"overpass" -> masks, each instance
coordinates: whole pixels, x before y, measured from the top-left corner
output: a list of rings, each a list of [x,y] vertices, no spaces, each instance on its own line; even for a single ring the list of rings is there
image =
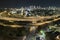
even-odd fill
[[[37,27],[40,26],[53,23],[54,22],[60,20],[60,15],[54,15],[52,16],[42,16],[34,17],[30,17],[18,18],[5,17],[0,17],[0,25],[4,26],[13,27],[11,28],[16,28],[20,27],[18,28],[28,26],[26,27],[27,29],[29,25],[30,30],[31,32],[32,27],[35,26],[35,28],[39,28]]]
[[[45,25],[49,25],[58,21],[58,20],[60,21],[60,15],[53,15],[53,16],[24,17],[24,18],[0,17],[0,28],[2,26],[2,27],[4,26],[4,27],[9,27],[10,28],[11,27],[13,30],[16,29],[15,31],[17,30],[18,31],[17,28],[21,29],[21,28],[24,28],[27,29],[27,31],[29,32],[28,36],[26,36],[27,35],[27,33],[24,36],[22,36],[22,40],[24,39],[24,36],[26,36],[28,38],[29,35],[31,35],[32,36],[31,33],[33,33],[34,34],[34,32],[32,32],[38,30],[39,27],[45,27]],[[11,33],[7,31],[8,32],[8,36]],[[14,34],[10,37],[15,36],[16,34],[14,35]],[[30,39],[31,37],[29,37]],[[22,29],[23,30],[23,29]],[[20,31],[20,30],[19,30]],[[24,31],[25,31],[25,30]],[[20,33],[19,34],[20,34]],[[19,38],[20,39],[20,38]],[[27,40],[28,40],[28,39]]]

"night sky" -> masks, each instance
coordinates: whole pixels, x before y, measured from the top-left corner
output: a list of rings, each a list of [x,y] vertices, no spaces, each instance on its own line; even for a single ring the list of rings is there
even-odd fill
[[[55,6],[60,7],[60,0],[0,0],[0,8],[7,7],[16,7],[27,6],[34,5],[38,6],[39,5],[43,7],[50,6]]]

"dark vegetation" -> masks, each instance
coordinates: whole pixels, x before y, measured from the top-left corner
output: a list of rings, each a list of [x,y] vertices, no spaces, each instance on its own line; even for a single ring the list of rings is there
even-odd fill
[[[3,37],[1,38],[5,37],[10,39],[10,38],[14,39],[15,38],[23,36],[27,34],[27,31],[24,27],[20,28],[13,28],[6,26],[4,26],[0,25],[0,37]]]

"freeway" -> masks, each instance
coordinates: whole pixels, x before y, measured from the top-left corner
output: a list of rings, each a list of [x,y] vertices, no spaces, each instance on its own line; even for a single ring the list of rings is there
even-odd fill
[[[21,18],[17,18],[5,17],[0,17],[0,20],[5,20],[13,22],[14,21],[29,21],[33,23],[36,23],[38,21],[43,21],[49,19],[53,18],[51,19],[58,18],[60,15],[55,15],[53,16],[44,16],[32,17],[27,17]]]
[[[60,20],[60,18],[58,18],[51,21],[48,21],[40,23],[37,23],[31,25],[35,25],[35,26],[47,24]]]
[[[60,18],[56,18],[56,19],[48,21],[37,23],[32,23],[28,26],[40,26],[46,24],[51,24],[49,23],[54,22],[60,20]],[[0,23],[0,25],[12,27],[16,28],[14,27],[23,27],[25,25],[23,25],[11,24],[10,25],[6,24],[5,25],[2,21],[2,23]],[[7,19],[6,18],[6,20],[7,20]]]

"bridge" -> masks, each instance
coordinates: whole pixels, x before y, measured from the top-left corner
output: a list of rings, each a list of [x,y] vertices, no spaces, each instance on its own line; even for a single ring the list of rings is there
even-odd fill
[[[60,15],[54,15],[52,16],[42,16],[34,17],[30,17],[18,18],[6,17],[0,17],[0,25],[2,26],[6,26],[14,28],[18,28],[19,27],[20,28],[21,27],[29,26],[31,32],[33,30],[32,27],[35,26],[33,27],[38,28],[38,26],[40,26],[53,23],[54,22],[60,20]],[[28,27],[26,27],[26,28],[27,28]]]

